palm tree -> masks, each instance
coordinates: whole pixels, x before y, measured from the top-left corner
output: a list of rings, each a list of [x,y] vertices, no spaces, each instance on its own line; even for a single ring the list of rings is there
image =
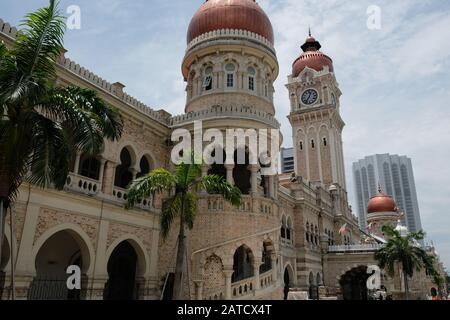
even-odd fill
[[[94,91],[75,87],[61,87],[56,85],[56,62],[63,51],[63,39],[65,28],[65,22],[54,0],[50,0],[49,5],[27,15],[22,24],[24,29],[19,32],[14,46],[10,49],[0,42],[0,236],[0,256],[3,234],[5,213],[15,199],[20,185],[26,180],[40,187],[54,186],[57,190],[63,188],[69,172],[71,156],[75,150],[91,155],[97,155],[105,139],[115,140],[120,137],[123,129],[122,118],[117,110],[105,104]]]
[[[426,252],[418,243],[417,241],[424,239],[425,235],[423,231],[415,233],[412,232],[404,236],[401,235],[399,231],[394,229],[392,226],[387,225],[382,228],[383,233],[387,236],[388,240],[386,244],[379,250],[375,254],[375,259],[378,260],[380,268],[386,269],[389,275],[393,277],[395,273],[395,267],[398,263],[401,265],[403,274],[405,289],[405,297],[407,301],[409,298],[409,294],[408,277],[412,277],[415,271],[420,272],[423,268],[430,274],[435,273],[434,264],[434,257]]]
[[[178,245],[173,293],[173,299],[178,300],[182,298],[182,278],[186,263],[186,225],[190,231],[194,227],[194,222],[197,211],[197,195],[199,190],[204,189],[210,194],[220,194],[228,201],[235,206],[239,206],[241,202],[241,193],[239,189],[229,184],[223,177],[216,175],[211,175],[201,176],[201,165],[195,164],[186,164],[184,162],[176,166],[175,174],[163,169],[158,169],[154,170],[147,175],[132,182],[128,192],[128,197],[126,207],[128,209],[134,206],[137,202],[150,196],[156,193],[169,192],[169,197],[163,201],[160,221],[163,239],[167,239],[173,220],[178,217],[180,226],[178,237]]]

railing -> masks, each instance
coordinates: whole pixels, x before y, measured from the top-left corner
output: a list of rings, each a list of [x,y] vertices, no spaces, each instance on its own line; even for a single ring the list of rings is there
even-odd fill
[[[74,173],[70,173],[66,181],[65,188],[68,190],[83,193],[92,196],[96,195],[101,192],[101,185],[99,181],[79,175]]]
[[[291,239],[281,238],[281,244],[284,246],[293,246],[293,240]]]
[[[260,213],[267,214],[272,214],[273,212],[273,203],[272,201],[267,199],[261,198],[260,201]]]
[[[225,295],[224,293],[224,289],[219,289],[221,290],[210,291],[212,292],[206,292],[205,297],[204,295],[204,300],[224,300]]]
[[[268,287],[272,285],[273,283],[273,273],[271,269],[270,271],[269,271],[265,273],[260,275],[260,288],[263,289]]]
[[[241,204],[238,208],[225,201],[223,197],[219,195],[200,195],[199,198],[205,201],[207,212],[212,213],[218,213],[226,211],[228,212],[245,213],[255,213],[259,214],[270,215],[274,213],[274,204],[273,200],[261,197],[256,197],[247,195],[243,195],[241,200]]]
[[[117,187],[113,187],[113,193],[112,195],[114,200],[124,204],[127,200],[128,196],[128,191],[125,189]],[[145,210],[148,210],[152,208],[152,204],[153,202],[151,197],[146,199],[145,199],[136,203],[135,207]]]
[[[328,251],[329,253],[338,252],[373,252],[378,250],[382,248],[384,244],[360,244],[358,245],[344,245],[330,246],[328,247]]]
[[[254,285],[255,277],[251,277],[234,283],[232,285],[232,294],[233,298],[236,298],[248,295],[253,293],[254,289]]]

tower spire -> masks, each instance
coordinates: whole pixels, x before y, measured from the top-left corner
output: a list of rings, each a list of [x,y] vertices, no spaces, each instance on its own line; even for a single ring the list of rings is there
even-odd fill
[[[312,35],[311,31],[311,27],[309,24],[309,37],[313,36]]]

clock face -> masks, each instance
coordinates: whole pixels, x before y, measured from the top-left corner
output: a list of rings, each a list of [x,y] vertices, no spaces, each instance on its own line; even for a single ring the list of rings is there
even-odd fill
[[[301,99],[303,104],[307,105],[311,105],[317,102],[318,98],[318,93],[316,90],[312,89],[307,89],[302,95]]]

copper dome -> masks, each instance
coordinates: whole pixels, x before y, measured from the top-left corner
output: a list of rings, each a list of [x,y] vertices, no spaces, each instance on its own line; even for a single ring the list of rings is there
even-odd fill
[[[187,38],[188,44],[197,37],[208,32],[217,30],[226,29],[246,30],[257,34],[267,39],[273,45],[274,39],[273,29],[270,21],[266,14],[254,0],[207,0],[200,8],[191,20],[188,31]]]
[[[380,187],[378,194],[371,198],[368,203],[368,207],[367,211],[370,215],[370,213],[393,212],[397,212],[398,210],[397,206],[393,198],[383,193]]]
[[[334,72],[333,62],[332,59],[320,51],[321,46],[319,42],[309,34],[309,36],[301,47],[304,52],[294,61],[292,69],[292,73],[293,77],[297,77],[306,67],[319,71],[323,70],[325,66],[328,66],[330,72]]]

